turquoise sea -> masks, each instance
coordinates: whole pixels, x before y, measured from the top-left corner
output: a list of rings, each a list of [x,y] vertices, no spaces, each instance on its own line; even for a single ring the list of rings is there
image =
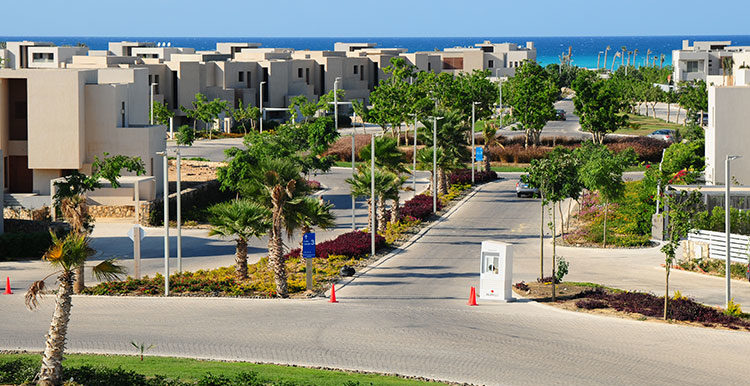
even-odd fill
[[[652,56],[666,55],[664,65],[671,64],[671,50],[680,49],[683,39],[693,40],[729,40],[735,45],[750,45],[750,35],[737,35],[735,36],[618,36],[586,37],[446,37],[425,38],[421,37],[381,37],[317,38],[299,37],[295,38],[243,37],[130,37],[123,36],[111,37],[86,37],[12,36],[0,37],[0,41],[27,40],[50,41],[60,45],[66,44],[71,45],[81,42],[86,44],[92,49],[106,49],[109,41],[133,40],[138,41],[170,42],[172,46],[184,46],[202,50],[214,49],[216,41],[259,42],[265,47],[277,47],[318,50],[332,50],[335,42],[374,42],[380,47],[389,47],[406,48],[409,52],[439,50],[447,47],[468,46],[487,40],[495,42],[512,42],[523,46],[526,41],[534,41],[537,48],[538,61],[542,64],[559,63],[561,54],[568,51],[568,47],[572,47],[572,57],[574,65],[592,68],[596,67],[598,54],[608,46],[615,50],[620,50],[623,45],[630,51],[638,49],[638,64],[642,66],[647,50],[652,50]],[[607,68],[612,65],[613,52],[609,51],[608,55]],[[621,61],[619,57],[615,63],[615,69]],[[601,55],[602,63],[605,55]]]

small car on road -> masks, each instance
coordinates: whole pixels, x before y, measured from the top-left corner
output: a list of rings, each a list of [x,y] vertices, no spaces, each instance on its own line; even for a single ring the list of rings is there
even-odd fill
[[[675,132],[674,130],[664,129],[660,129],[662,130],[657,130],[647,135],[647,137],[662,140],[668,142],[674,142],[675,140]]]
[[[516,184],[516,193],[519,198],[523,196],[534,197],[539,196],[539,188],[533,187],[527,183],[523,182],[523,179],[519,179],[519,180]]]

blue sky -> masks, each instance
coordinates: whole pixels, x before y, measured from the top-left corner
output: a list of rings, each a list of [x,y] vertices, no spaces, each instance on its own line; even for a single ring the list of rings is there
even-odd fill
[[[0,36],[184,36],[207,37],[440,37],[463,36],[611,36],[634,35],[741,35],[750,34],[746,19],[747,1],[729,0],[714,3],[690,0],[621,0],[617,1],[589,0],[499,0],[489,1],[452,0],[371,0],[367,1],[311,0],[117,0],[28,0],[24,1],[3,1]]]

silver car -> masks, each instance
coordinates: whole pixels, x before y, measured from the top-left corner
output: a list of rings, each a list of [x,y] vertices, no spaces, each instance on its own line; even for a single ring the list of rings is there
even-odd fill
[[[539,196],[539,189],[531,186],[527,183],[520,180],[516,183],[516,193],[519,198],[523,196],[534,197]]]
[[[662,129],[652,132],[653,133],[647,135],[647,137],[662,140],[668,142],[674,142],[675,140],[675,130]]]

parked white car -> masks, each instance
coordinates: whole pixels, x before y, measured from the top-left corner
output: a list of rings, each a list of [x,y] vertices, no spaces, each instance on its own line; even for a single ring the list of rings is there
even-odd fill
[[[674,142],[676,137],[675,138],[676,134],[674,130],[665,129],[661,129],[653,132],[647,135],[647,137],[658,139],[668,142]]]

